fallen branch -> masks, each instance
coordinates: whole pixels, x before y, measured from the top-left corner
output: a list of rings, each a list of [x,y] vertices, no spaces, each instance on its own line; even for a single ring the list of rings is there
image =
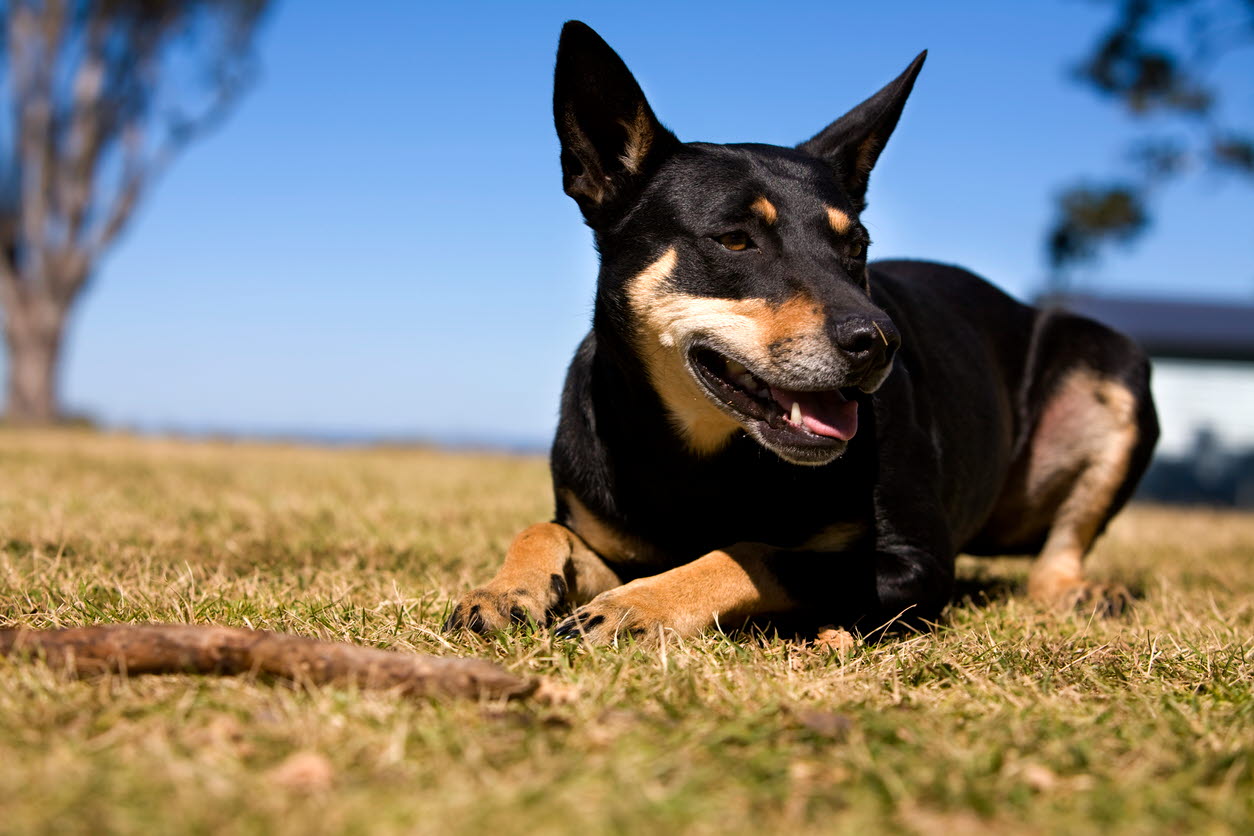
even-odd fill
[[[24,655],[43,659],[51,666],[82,676],[106,673],[139,674],[180,673],[221,675],[268,674],[304,684],[351,684],[370,689],[397,689],[408,696],[524,698],[534,693],[539,683],[533,679],[518,677],[485,660],[436,657],[402,653],[264,631],[208,625],[151,624],[116,624],[58,630],[0,629],[0,656]]]

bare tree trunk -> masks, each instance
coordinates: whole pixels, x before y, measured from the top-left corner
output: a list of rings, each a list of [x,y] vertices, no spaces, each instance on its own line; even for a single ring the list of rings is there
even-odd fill
[[[24,288],[8,288],[2,300],[5,342],[8,356],[8,378],[5,417],[9,422],[21,424],[47,424],[61,418],[57,396],[58,363],[68,306],[37,293],[23,292]]]

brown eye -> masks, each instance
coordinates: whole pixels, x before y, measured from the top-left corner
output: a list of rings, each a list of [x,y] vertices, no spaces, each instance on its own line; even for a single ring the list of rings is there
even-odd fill
[[[715,239],[720,245],[729,250],[734,251],[743,251],[753,246],[753,242],[746,233],[739,231],[734,231],[716,237]]]
[[[853,243],[848,246],[848,253],[851,258],[858,258],[863,254],[864,250],[863,244],[859,243]]]

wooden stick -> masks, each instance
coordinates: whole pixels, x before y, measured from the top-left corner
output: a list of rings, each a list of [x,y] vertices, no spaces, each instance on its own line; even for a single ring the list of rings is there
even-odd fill
[[[304,684],[353,684],[367,689],[397,689],[408,696],[526,698],[539,686],[535,679],[518,677],[485,660],[435,657],[397,652],[257,630],[207,625],[153,624],[114,624],[58,630],[0,629],[0,656],[26,655],[42,658],[50,665],[80,676],[114,672],[126,674],[184,673],[221,675],[268,674]]]

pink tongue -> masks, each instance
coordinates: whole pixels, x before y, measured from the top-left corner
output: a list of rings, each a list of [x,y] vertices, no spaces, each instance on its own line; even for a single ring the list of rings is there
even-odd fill
[[[791,422],[793,404],[797,403],[801,412],[801,426],[815,434],[845,440],[851,439],[856,433],[858,426],[858,402],[846,398],[837,391],[815,392],[796,392],[770,387],[772,398],[783,407],[786,418]]]

